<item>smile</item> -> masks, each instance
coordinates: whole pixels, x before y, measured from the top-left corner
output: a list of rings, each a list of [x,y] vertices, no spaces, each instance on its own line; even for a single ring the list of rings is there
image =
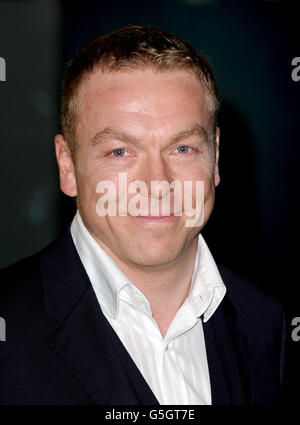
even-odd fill
[[[140,216],[130,216],[131,218],[139,220],[140,222],[144,222],[161,223],[171,222],[175,221],[178,216],[171,215],[167,216],[155,216],[147,215],[149,216],[144,216],[138,215]]]

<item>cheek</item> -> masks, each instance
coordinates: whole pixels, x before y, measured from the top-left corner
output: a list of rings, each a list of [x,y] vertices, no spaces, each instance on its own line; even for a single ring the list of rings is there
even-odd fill
[[[97,190],[96,192],[97,187],[100,182],[110,182],[114,184],[117,189],[118,185],[118,174],[107,167],[103,167],[96,158],[90,159],[87,157],[77,164],[76,171],[76,178],[79,190],[84,197],[94,198],[98,197]]]
[[[213,164],[209,161],[202,161],[201,163],[195,164],[191,164],[188,169],[183,170],[174,177],[183,183],[184,181],[192,182],[194,188],[196,182],[204,182],[204,186],[205,190],[210,190],[211,185],[214,180],[214,175]]]
[[[213,202],[214,198],[214,181],[213,166],[211,162],[207,161],[202,163],[195,167],[191,167],[188,173],[186,173],[184,177],[181,181],[191,181],[192,193],[192,197],[193,199],[192,204],[194,208],[199,205],[203,202],[210,210],[210,206]]]

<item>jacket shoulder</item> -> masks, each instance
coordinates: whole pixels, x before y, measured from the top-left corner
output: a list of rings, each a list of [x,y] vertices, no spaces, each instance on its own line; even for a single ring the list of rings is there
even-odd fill
[[[25,299],[29,296],[33,297],[36,292],[37,286],[40,286],[41,276],[40,278],[39,252],[30,256],[20,260],[0,270],[0,312],[8,304],[16,305],[18,301],[22,302],[24,305]]]
[[[63,255],[66,249],[67,244],[65,242],[68,229],[67,229],[45,247],[36,253],[20,260],[12,264],[5,268],[0,269],[0,308],[1,306],[1,300],[24,293],[33,295],[33,291],[39,286],[41,286],[42,279],[41,266],[41,262],[42,258],[55,257],[55,258]]]
[[[232,303],[242,316],[248,321],[252,319],[256,321],[262,320],[264,317],[264,322],[268,314],[272,317],[276,316],[281,317],[284,315],[284,308],[282,303],[271,291],[266,289],[257,283],[246,279],[245,278],[222,265],[218,264],[218,268],[227,290],[227,294]]]

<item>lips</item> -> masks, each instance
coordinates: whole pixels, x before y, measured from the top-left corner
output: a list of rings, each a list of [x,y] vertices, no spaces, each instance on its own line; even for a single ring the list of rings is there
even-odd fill
[[[141,215],[137,216],[131,216],[131,218],[133,218],[137,220],[138,222],[143,223],[141,222],[148,223],[165,223],[174,221],[179,217],[172,214],[171,214],[167,216],[150,216],[152,215],[144,216]]]
[[[143,218],[156,219],[160,219],[174,217],[174,214],[168,214],[170,215],[166,215],[156,216],[149,215],[143,216],[145,215],[134,216],[137,218]]]

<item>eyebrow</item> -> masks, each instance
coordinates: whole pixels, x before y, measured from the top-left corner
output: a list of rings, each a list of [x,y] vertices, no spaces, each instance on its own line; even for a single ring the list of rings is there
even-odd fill
[[[180,132],[176,135],[171,138],[173,139],[171,139],[173,143],[181,141],[189,137],[194,136],[199,136],[207,141],[208,141],[208,134],[204,127],[203,127],[198,124],[195,125],[195,126],[190,129],[185,130]]]
[[[134,136],[124,132],[115,130],[111,127],[107,127],[102,130],[96,133],[93,137],[91,141],[92,145],[96,145],[103,142],[114,139],[117,139],[121,141],[128,142],[137,142],[138,138]]]
[[[102,130],[96,133],[93,137],[91,141],[92,145],[97,145],[113,139],[117,139],[124,142],[131,143],[138,143],[140,139],[133,135],[129,134],[125,132],[115,130],[111,127],[107,127]],[[175,143],[184,140],[189,137],[194,136],[199,136],[207,141],[208,141],[208,134],[204,127],[197,124],[189,129],[181,131],[175,135],[171,138],[171,143]]]

